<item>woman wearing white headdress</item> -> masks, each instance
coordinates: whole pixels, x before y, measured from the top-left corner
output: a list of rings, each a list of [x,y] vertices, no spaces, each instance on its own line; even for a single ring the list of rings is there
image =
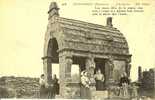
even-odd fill
[[[86,99],[90,98],[90,92],[89,88],[90,84],[90,80],[88,76],[88,73],[86,71],[82,71],[81,74],[81,98]]]
[[[43,99],[41,98],[46,98],[47,94],[46,96],[47,93],[45,92],[47,92],[45,79],[45,75],[43,74],[42,74],[39,81],[40,85],[40,98]]]

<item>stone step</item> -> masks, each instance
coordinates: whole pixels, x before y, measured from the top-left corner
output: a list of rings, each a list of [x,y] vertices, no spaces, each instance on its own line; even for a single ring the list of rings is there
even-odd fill
[[[94,100],[98,100],[96,99],[101,100],[132,100],[130,98],[124,97],[115,96],[115,97],[108,98],[108,91],[96,91],[92,92],[92,99]],[[55,98],[58,99],[63,99],[60,95],[56,95]],[[134,100],[134,99],[133,98],[133,100]]]
[[[56,95],[55,98],[58,99],[63,98],[59,95]]]
[[[93,92],[92,93],[92,98],[95,99],[103,99],[108,98],[108,91],[95,91]]]

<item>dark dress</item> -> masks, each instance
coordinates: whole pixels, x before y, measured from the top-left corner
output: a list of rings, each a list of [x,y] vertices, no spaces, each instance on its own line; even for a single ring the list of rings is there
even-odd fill
[[[46,85],[40,85],[40,98],[46,98],[46,94],[47,92],[45,86]]]
[[[50,99],[54,99],[55,97],[54,90],[53,92],[54,88],[53,90],[53,84],[50,84],[48,87],[48,97],[46,98]]]
[[[53,84],[53,91],[55,95],[57,94],[58,96],[59,92],[59,86],[58,79],[56,78],[52,80]]]
[[[103,77],[98,77],[98,74],[96,74],[95,77],[96,85],[96,89],[97,91],[101,91],[104,90],[104,81],[102,81],[104,78],[103,74],[99,74]]]
[[[96,90],[101,91],[103,90],[103,85],[104,83],[100,80],[95,80],[96,82]]]

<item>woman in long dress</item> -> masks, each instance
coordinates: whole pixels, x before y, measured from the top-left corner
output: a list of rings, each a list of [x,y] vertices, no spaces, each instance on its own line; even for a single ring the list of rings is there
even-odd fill
[[[57,95],[59,94],[59,86],[58,79],[55,73],[53,76],[52,82],[53,81],[54,90],[54,94]]]
[[[90,80],[88,76],[88,73],[85,71],[84,70],[81,74],[81,98],[84,99],[89,99],[91,97],[90,94],[90,89],[89,88],[90,84]]]
[[[46,91],[45,82],[45,78],[44,74],[42,74],[39,81],[40,85],[40,98],[46,98]]]
[[[96,83],[96,90],[100,91],[104,89],[104,75],[102,74],[100,69],[99,68],[94,76]]]

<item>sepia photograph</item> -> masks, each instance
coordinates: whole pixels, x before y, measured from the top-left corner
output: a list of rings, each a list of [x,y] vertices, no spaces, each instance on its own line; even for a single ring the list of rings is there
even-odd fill
[[[111,100],[155,100],[155,0],[118,0],[120,1],[112,0],[0,0],[0,52],[0,99],[66,99]]]

